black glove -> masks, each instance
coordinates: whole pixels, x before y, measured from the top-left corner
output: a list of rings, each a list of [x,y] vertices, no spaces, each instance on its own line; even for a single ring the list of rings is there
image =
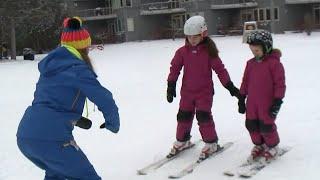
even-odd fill
[[[226,84],[225,88],[229,90],[227,91],[229,91],[231,96],[235,96],[239,99],[240,94],[239,89],[235,87],[232,81],[230,81]]]
[[[270,108],[269,113],[270,117],[275,118],[276,118],[277,115],[280,109],[282,103],[283,103],[282,99],[274,99],[273,102],[272,106]]]
[[[100,125],[100,129],[101,129],[105,128],[105,123],[104,123]]]
[[[104,129],[105,128],[109,130],[114,133],[117,133],[119,131],[119,127],[115,128],[112,126],[106,127],[106,124],[104,123],[100,125],[100,129]]]
[[[75,126],[77,126],[83,129],[90,129],[92,125],[92,121],[84,117],[82,117],[76,122]]]
[[[171,103],[173,102],[173,98],[176,97],[176,82],[170,81],[168,81],[167,94],[167,100],[170,104]]]
[[[246,106],[245,101],[246,97],[242,95],[239,95],[238,102],[238,112],[242,114],[244,114],[246,111]]]
[[[120,125],[119,116],[118,111],[114,111],[116,112],[111,113],[107,116],[105,117],[107,121],[104,123],[100,125],[100,129],[104,129],[105,128],[110,131],[114,133],[117,133],[119,131]]]

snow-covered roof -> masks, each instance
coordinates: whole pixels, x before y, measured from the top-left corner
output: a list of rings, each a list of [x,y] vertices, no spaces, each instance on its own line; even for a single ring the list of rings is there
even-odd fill
[[[320,0],[285,0],[286,4],[298,4],[313,3],[320,3]]]

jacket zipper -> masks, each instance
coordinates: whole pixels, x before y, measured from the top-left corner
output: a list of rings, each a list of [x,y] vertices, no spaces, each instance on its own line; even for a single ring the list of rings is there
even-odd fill
[[[77,93],[77,94],[72,104],[71,110],[74,110],[76,103],[77,102],[81,92],[80,91],[79,89]]]

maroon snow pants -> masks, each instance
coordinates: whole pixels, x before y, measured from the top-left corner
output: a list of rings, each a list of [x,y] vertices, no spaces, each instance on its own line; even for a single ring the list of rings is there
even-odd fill
[[[179,111],[177,115],[177,124],[176,139],[183,142],[188,140],[191,138],[190,134],[195,113],[198,121],[199,128],[202,138],[204,142],[209,143],[217,142],[218,138],[216,132],[211,110],[212,106],[213,99],[213,95],[212,91],[208,92],[194,93],[181,91],[181,95]]]
[[[259,104],[252,102],[248,101],[250,102],[247,102],[246,113],[246,127],[250,134],[252,142],[256,145],[266,144],[269,147],[273,147],[279,144],[280,141],[279,136],[277,131],[277,127],[275,123],[275,118],[272,118],[269,114],[269,109],[271,105],[271,103]],[[264,101],[259,101],[262,102]]]

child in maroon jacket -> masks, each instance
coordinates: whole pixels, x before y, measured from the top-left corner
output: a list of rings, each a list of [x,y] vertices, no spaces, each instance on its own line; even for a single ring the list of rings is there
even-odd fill
[[[173,156],[192,145],[190,141],[190,133],[194,116],[195,113],[198,121],[199,129],[203,140],[206,144],[202,150],[200,157],[205,158],[219,149],[217,144],[218,138],[216,132],[211,110],[212,106],[214,92],[212,76],[212,70],[214,70],[223,86],[229,90],[231,95],[239,97],[239,90],[234,86],[224,65],[218,55],[218,51],[215,44],[207,35],[207,28],[204,17],[199,16],[193,16],[187,20],[184,26],[184,33],[186,36],[186,41],[185,45],[177,50],[171,64],[170,73],[168,77],[167,99],[170,104],[176,96],[176,82],[183,66],[183,75],[181,91],[181,97],[179,110],[177,116],[177,123],[176,140],[170,153],[168,156]]]
[[[285,83],[285,75],[284,68],[280,61],[281,53],[279,50],[273,49],[273,42],[271,34],[268,32],[263,30],[259,30],[252,33],[248,37],[247,42],[249,45],[251,50],[255,57],[248,61],[245,70],[240,90],[239,104],[239,113],[246,113],[246,127],[250,134],[254,146],[248,159],[249,163],[250,162],[260,159],[262,156],[262,160],[268,161],[274,158],[278,153],[278,145],[280,141],[275,122],[276,117],[280,109],[285,93],[286,86]]]

